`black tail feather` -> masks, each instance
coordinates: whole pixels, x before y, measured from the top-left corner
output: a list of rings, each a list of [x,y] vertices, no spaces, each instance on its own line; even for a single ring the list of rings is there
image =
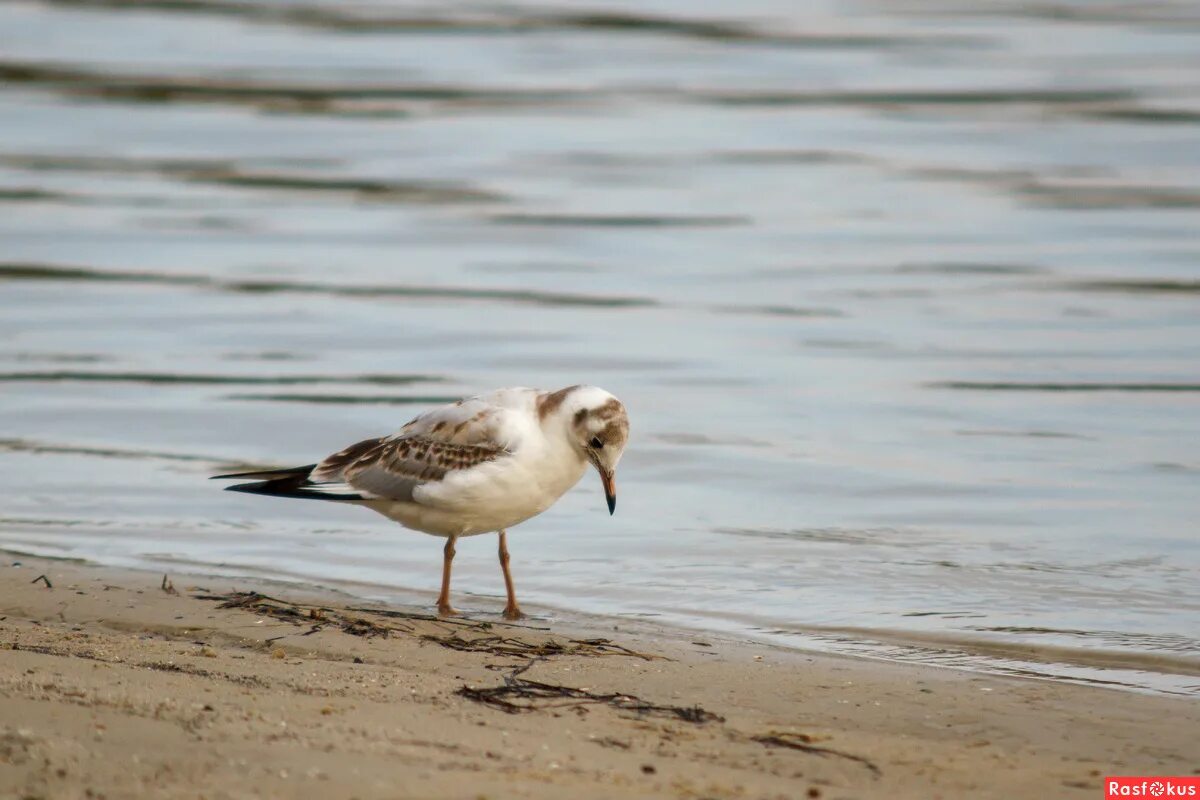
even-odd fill
[[[261,480],[237,484],[226,487],[226,491],[232,491],[278,497],[317,499],[329,501],[351,501],[364,499],[359,495],[352,493],[341,494],[312,490],[314,485],[308,478],[316,464],[293,468],[221,475],[213,478],[261,478]]]
[[[352,493],[338,494],[322,491],[315,491],[310,488],[314,484],[308,483],[288,483],[273,481],[266,481],[238,484],[226,487],[226,491],[231,491],[285,498],[313,499],[317,500],[342,502],[359,501],[366,499],[360,495]]]
[[[308,475],[316,468],[316,464],[289,468],[283,468],[224,474],[213,476],[209,479],[230,479],[253,478],[265,481],[298,477],[302,479],[307,479]]]

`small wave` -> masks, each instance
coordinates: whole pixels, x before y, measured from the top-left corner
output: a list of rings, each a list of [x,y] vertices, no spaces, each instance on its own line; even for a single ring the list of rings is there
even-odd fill
[[[1152,279],[1109,279],[1105,280],[1095,280],[1079,281],[1061,284],[1062,288],[1080,291],[1143,294],[1191,294],[1200,293],[1200,281],[1192,280]]]
[[[1176,108],[1152,108],[1130,105],[1086,109],[1076,112],[1081,116],[1100,120],[1141,124],[1174,125],[1191,125],[1200,124],[1200,111]]]
[[[1137,3],[1127,2],[1091,3],[1038,2],[1000,3],[961,2],[961,0],[942,0],[938,2],[905,4],[901,9],[903,13],[914,15],[1009,18],[1064,23],[1107,24],[1124,26],[1138,24],[1169,25],[1175,30],[1179,25],[1200,25],[1200,16],[1188,3]]]
[[[71,199],[74,195],[56,191],[48,191],[35,188],[16,187],[12,188],[0,187],[0,203],[60,202]]]
[[[788,164],[844,164],[873,163],[873,160],[864,155],[847,151],[841,151],[814,149],[763,149],[759,150],[727,150],[711,152],[707,159],[718,163],[741,164],[763,164],[767,165]]]
[[[1135,632],[1104,630],[1063,629],[1038,626],[1008,626],[972,626],[966,629],[986,633],[999,633],[1021,635],[1062,637],[1102,643],[1104,647],[1118,647],[1127,649],[1133,646],[1146,651],[1178,653],[1195,656],[1200,654],[1200,642],[1185,636],[1174,634],[1151,634]]]
[[[94,364],[113,360],[112,356],[88,353],[45,353],[18,352],[0,354],[0,360],[6,360],[24,363],[69,363],[80,364],[85,363]]]
[[[42,0],[47,3],[61,6],[235,17],[249,21],[348,32],[427,35],[432,34],[499,35],[548,32],[603,32],[617,34],[650,35],[743,45],[752,44],[827,49],[879,49],[935,45],[980,46],[988,40],[978,36],[942,34],[903,35],[871,32],[789,32],[755,25],[734,19],[695,18],[599,9],[564,10],[530,7],[473,7],[467,8],[430,6],[415,12],[396,13],[383,7],[360,4],[251,3],[235,0]]]
[[[750,224],[750,218],[739,216],[703,215],[645,215],[553,214],[512,213],[489,215],[488,220],[496,224],[548,227],[588,227],[615,228],[634,227],[638,228],[653,227],[723,227]]]
[[[1153,649],[1136,652],[1094,645],[1082,646],[1045,642],[1031,643],[996,635],[831,626],[806,626],[763,631],[774,635],[812,637],[825,640],[844,652],[991,672],[1026,675],[1052,679],[1111,684],[1144,691],[1185,694],[1195,694],[1181,679],[1200,675],[1200,666],[1195,643],[1183,648],[1173,646],[1165,650]],[[1165,637],[1173,641],[1178,637]]]
[[[817,318],[838,318],[846,316],[844,312],[832,308],[814,307],[803,307],[783,305],[720,305],[712,307],[712,310],[719,313],[752,315],[774,317]]]
[[[712,529],[716,533],[745,537],[821,543],[907,547],[912,546],[918,538],[927,543],[928,537],[911,531],[891,528],[855,529],[830,527],[824,528],[772,529],[760,528],[721,527]]]
[[[386,201],[437,204],[491,202],[503,201],[505,197],[498,193],[462,186],[432,182],[412,181],[389,181],[360,178],[305,176],[277,173],[251,172],[232,170],[198,170],[182,175],[187,181],[245,188],[310,193],[326,193],[347,194],[377,202]]]
[[[654,306],[657,302],[646,298],[572,294],[518,289],[483,289],[454,287],[382,285],[378,286],[322,284],[280,280],[222,280],[207,276],[96,270],[80,267],[24,263],[0,263],[0,280],[85,281],[183,286],[252,294],[293,293],[318,294],[333,296],[371,298],[401,298],[492,301],[551,306],[584,306],[604,308]]]
[[[1157,383],[1087,382],[1013,382],[991,381],[941,381],[924,384],[929,388],[974,391],[1035,392],[1120,392],[1153,393],[1181,393],[1200,392],[1200,383],[1175,383],[1171,382]]]
[[[904,263],[896,268],[896,272],[902,274],[965,275],[1029,275],[1044,274],[1050,271],[1042,267],[1020,264],[957,262]]]
[[[1075,439],[1080,440],[1090,438],[1081,435],[1057,431],[1039,430],[1011,430],[989,429],[961,429],[954,432],[957,436],[1002,437],[1044,439]]]
[[[984,186],[1003,192],[1031,206],[1075,211],[1139,209],[1180,210],[1200,207],[1200,194],[1189,188],[1166,185],[1150,185],[1097,180],[1098,176],[1087,170],[1061,170],[1054,175],[1025,170],[983,169],[951,166],[916,166],[899,169],[902,174],[925,181],[942,181]]]
[[[487,88],[466,86],[422,84],[365,84],[355,85],[311,83],[307,84],[187,75],[118,73],[43,62],[10,61],[0,61],[0,81],[30,86],[71,96],[154,104],[177,103],[209,103],[252,106],[267,111],[305,113],[337,113],[362,108],[378,113],[386,111],[403,112],[412,104],[442,104],[454,106],[515,107],[560,104],[581,99],[595,93],[557,90]]]
[[[221,463],[220,459],[208,456],[167,452],[48,443],[19,439],[0,439],[0,452],[65,455],[79,455],[103,458],[137,460],[159,460],[197,462],[214,464]]]
[[[773,107],[778,106],[845,106],[875,108],[930,106],[942,107],[1015,105],[1060,106],[1131,100],[1136,96],[1132,91],[1120,89],[1061,90],[1015,89],[1007,90],[965,89],[955,90],[839,91],[789,92],[763,91],[695,91],[686,96],[695,101],[720,105]]]
[[[279,375],[275,376],[245,375],[187,374],[140,372],[97,372],[62,370],[54,371],[0,372],[0,382],[75,382],[198,385],[266,385],[359,384],[385,386],[408,385],[419,383],[441,382],[445,378],[425,375],[363,375],[339,376],[305,375]]]
[[[716,437],[700,433],[686,432],[665,432],[651,436],[654,440],[668,444],[688,446],[723,446],[763,448],[772,446],[771,442],[745,437]]]
[[[276,394],[236,394],[226,395],[224,399],[237,400],[281,402],[340,405],[437,405],[455,402],[460,397],[445,395],[396,396],[342,395],[316,394],[274,393]]]
[[[1200,193],[1180,188],[1121,184],[1101,184],[1033,181],[1014,186],[1014,191],[1032,205],[1070,210],[1124,210],[1146,209],[1179,210],[1200,208]]]
[[[216,160],[129,158],[24,153],[0,155],[0,164],[27,171],[137,175],[159,175],[191,183],[278,192],[349,195],[374,202],[442,204],[500,202],[509,199],[500,193],[467,185],[439,181],[395,180],[314,173],[308,163],[288,164],[290,171],[281,171],[278,166],[271,169],[236,162]],[[177,198],[142,197],[125,195],[98,197],[30,189],[0,190],[0,201],[17,202],[51,201],[96,204],[101,202],[143,205],[180,204]],[[307,171],[298,171],[300,166],[308,166]]]

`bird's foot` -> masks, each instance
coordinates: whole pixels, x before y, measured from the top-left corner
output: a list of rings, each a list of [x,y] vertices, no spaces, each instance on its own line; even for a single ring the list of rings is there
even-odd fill
[[[503,613],[503,617],[508,620],[513,621],[521,620],[526,618],[526,616],[517,605],[510,605],[505,607]]]
[[[443,604],[439,603],[437,607],[437,612],[439,617],[458,617],[463,615],[447,603]]]

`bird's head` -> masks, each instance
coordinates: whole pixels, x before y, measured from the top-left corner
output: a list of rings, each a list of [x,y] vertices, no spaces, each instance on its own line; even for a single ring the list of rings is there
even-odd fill
[[[544,421],[551,416],[560,418],[566,423],[568,439],[580,456],[595,467],[601,478],[610,514],[614,512],[616,502],[615,471],[628,440],[629,422],[625,406],[614,396],[601,388],[589,386],[573,386],[540,396],[538,406],[539,413]]]

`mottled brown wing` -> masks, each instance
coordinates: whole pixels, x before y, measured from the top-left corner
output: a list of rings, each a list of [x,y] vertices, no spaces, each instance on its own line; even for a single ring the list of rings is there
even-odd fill
[[[403,435],[398,437],[365,440],[327,458],[313,471],[311,479],[320,483],[343,484],[358,492],[378,498],[408,501],[413,500],[413,491],[419,484],[441,480],[452,471],[468,469],[479,464],[492,461],[506,453],[504,449],[495,446],[454,444],[422,436]]]
[[[456,445],[492,446],[505,440],[502,432],[511,410],[499,407],[485,397],[471,397],[455,403],[432,409],[418,416],[405,425],[397,435],[425,438],[433,441]]]

